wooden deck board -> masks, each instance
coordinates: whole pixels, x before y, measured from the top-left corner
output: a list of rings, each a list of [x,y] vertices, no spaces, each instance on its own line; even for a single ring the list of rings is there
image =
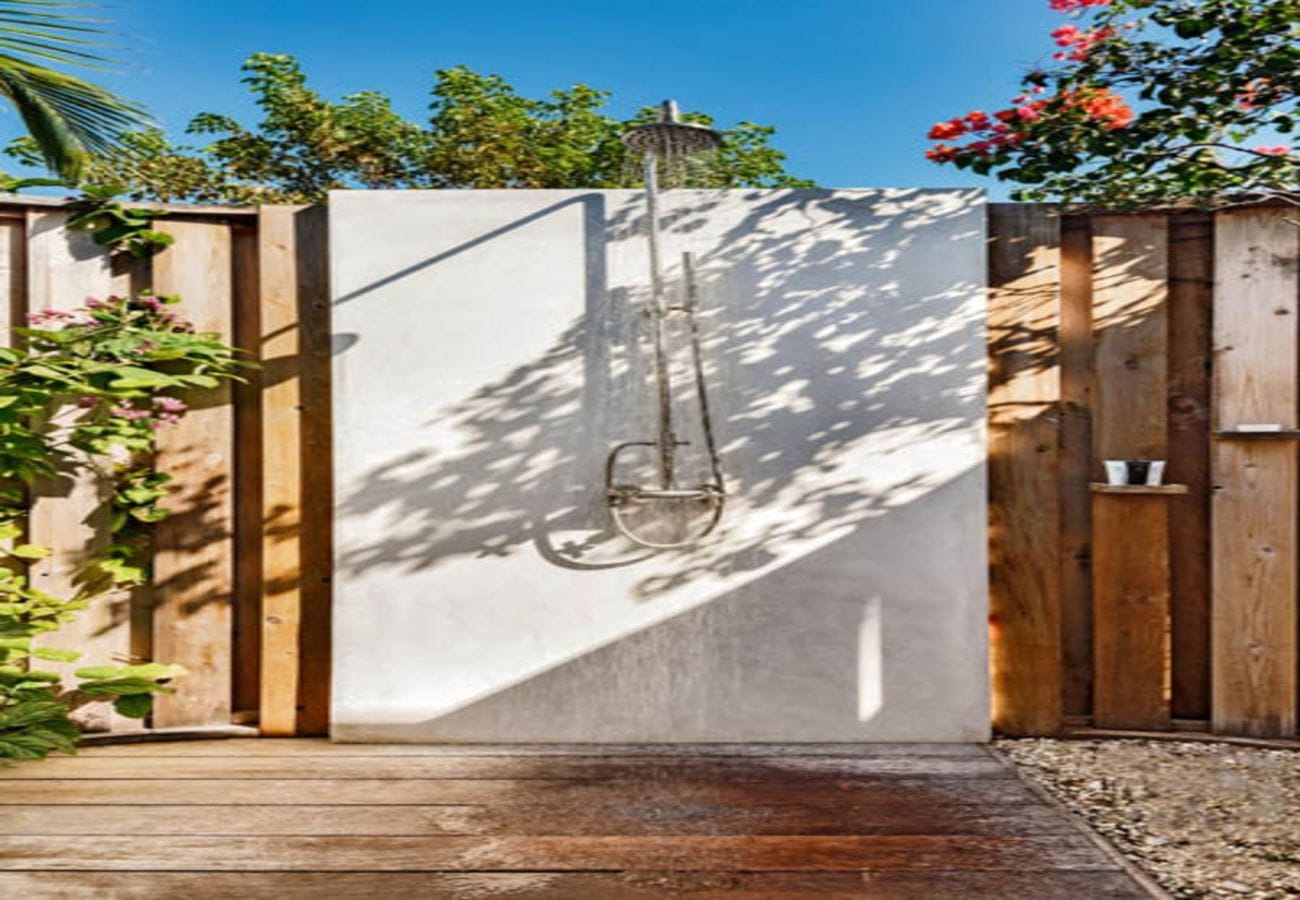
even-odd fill
[[[222,900],[233,897],[274,897],[280,900],[374,900],[378,898],[508,898],[512,900],[646,900],[670,896],[707,900],[793,900],[797,898],[885,898],[889,900],[973,900],[1014,897],[1018,900],[1099,900],[1148,897],[1127,876],[1117,872],[1038,872],[1028,873],[934,870],[926,872],[740,873],[657,872],[601,873],[247,873],[213,872],[194,873],[80,872],[0,873],[0,895],[49,900],[77,900],[89,897],[111,900],[155,900],[174,897],[189,900]]]
[[[225,741],[90,747],[77,757],[22,764],[0,772],[0,897],[75,898],[365,897],[499,897],[629,900],[658,896],[723,897],[1141,897],[1147,894],[1063,814],[1042,802],[982,748],[968,745],[854,745],[646,747],[374,747],[310,741]]]

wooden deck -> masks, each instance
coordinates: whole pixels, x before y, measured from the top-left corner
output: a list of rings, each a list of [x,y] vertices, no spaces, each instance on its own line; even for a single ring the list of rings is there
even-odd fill
[[[79,756],[18,765],[0,771],[0,898],[322,898],[538,898],[542,900],[626,900],[655,897],[756,898],[1130,898],[1150,896],[1103,851],[981,747],[962,745],[874,745],[634,747],[457,747],[340,745],[322,741],[263,739],[117,745],[85,749]]]

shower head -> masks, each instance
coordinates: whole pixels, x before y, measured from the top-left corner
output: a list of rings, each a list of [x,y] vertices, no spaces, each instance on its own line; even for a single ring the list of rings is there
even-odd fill
[[[676,101],[668,100],[661,105],[660,121],[634,127],[621,136],[622,143],[631,150],[663,157],[682,156],[717,149],[722,142],[719,132],[705,126],[679,121]]]

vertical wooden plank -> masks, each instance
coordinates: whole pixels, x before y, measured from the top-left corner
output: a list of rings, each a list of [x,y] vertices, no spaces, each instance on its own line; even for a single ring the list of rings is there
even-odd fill
[[[79,588],[79,574],[88,562],[102,555],[107,545],[110,495],[107,481],[97,475],[90,457],[80,457],[78,470],[62,478],[43,480],[33,487],[28,539],[53,550],[52,554],[30,567],[31,586],[60,597],[74,596]],[[33,210],[27,216],[27,269],[28,303],[31,310],[79,308],[88,296],[102,297],[114,291],[114,275],[107,253],[84,232],[70,232],[65,228],[66,212]],[[51,667],[69,673],[78,666],[127,662],[131,654],[131,616],[129,592],[116,592],[95,599],[77,618],[49,638],[47,643],[83,652],[78,663]],[[133,727],[136,723],[115,714],[107,704],[93,704],[78,712],[79,725],[88,732]],[[55,415],[55,424],[78,413],[71,406]]]
[[[1213,443],[1211,675],[1212,726],[1217,732],[1263,736],[1291,736],[1296,726],[1297,637],[1296,592],[1297,464],[1295,443],[1283,440],[1221,439]],[[1298,236],[1285,209],[1262,208],[1219,212],[1215,217],[1214,380],[1215,428],[1228,430],[1242,424],[1268,422],[1295,429],[1297,400],[1297,272]]]
[[[1094,667],[1094,724],[1099,727],[1158,730],[1169,728],[1169,573],[1168,550],[1169,504],[1179,498],[1155,494],[1097,494],[1093,498],[1094,629],[1097,636]]]
[[[270,735],[326,733],[328,725],[330,561],[329,327],[325,212],[322,208],[263,207],[260,213],[261,349],[263,364],[263,563],[264,567],[261,731]]]
[[[1066,716],[1085,716],[1091,712],[1092,659],[1091,586],[1091,498],[1088,486],[1091,475],[1092,448],[1090,399],[1092,364],[1092,253],[1091,220],[1088,216],[1073,215],[1062,218],[1061,251],[1061,306],[1060,351],[1062,408],[1061,443],[1059,467],[1061,533],[1062,707]]]
[[[233,706],[237,722],[254,720],[260,701],[260,667],[262,579],[262,473],[261,382],[259,369],[251,368],[244,372],[245,381],[232,386],[235,421],[234,499],[235,533],[235,591],[233,611]],[[242,359],[256,360],[260,338],[259,245],[256,225],[237,223],[232,228],[235,345],[245,352]]]
[[[1053,734],[1061,725],[1060,524],[1057,471],[1059,436],[1060,371],[1058,358],[1059,304],[1059,218],[1052,208],[1040,205],[991,204],[989,211],[990,442],[989,446],[991,667],[994,727],[1003,734]]]
[[[300,212],[296,222],[298,293],[304,363],[302,382],[303,427],[302,472],[304,521],[311,524],[302,534],[302,597],[300,713],[298,734],[321,735],[329,733],[330,690],[332,670],[333,469],[331,376],[333,347],[329,267],[328,211],[325,206],[314,206]]]
[[[1167,233],[1165,216],[1137,215],[1129,216],[1099,216],[1093,218],[1093,349],[1092,424],[1094,455],[1092,470],[1095,480],[1104,480],[1103,459],[1165,459],[1167,446]]]
[[[1174,718],[1209,719],[1210,627],[1210,352],[1212,336],[1213,220],[1208,213],[1182,213],[1169,218],[1169,387],[1168,481],[1188,485],[1189,494],[1179,499],[1169,524],[1170,543],[1172,714]]]
[[[3,295],[0,299],[0,316],[4,318],[5,327],[0,335],[0,346],[14,346],[13,336],[8,329],[14,326],[24,326],[27,309],[27,229],[25,216],[8,216],[0,220],[0,291]]]
[[[1092,467],[1094,480],[1104,481],[1104,459],[1167,459],[1168,260],[1167,219],[1162,215],[1095,216],[1092,221],[1093,296]],[[1148,635],[1168,627],[1167,524],[1154,509],[1142,509],[1141,501],[1130,504],[1146,513],[1144,533],[1107,534],[1103,528],[1125,528],[1115,497],[1093,505],[1092,549],[1094,721],[1128,718],[1157,728],[1168,722],[1168,652],[1140,660],[1130,653],[1167,647],[1168,633],[1158,641]],[[1099,558],[1104,543],[1107,556]]]
[[[158,727],[226,724],[231,715],[233,544],[232,538],[233,418],[228,385],[192,398],[192,408],[177,428],[160,430],[157,442],[158,468],[174,474],[173,490],[166,503],[170,516],[158,526],[154,571],[154,651],[158,660],[185,665],[190,674],[178,683],[176,695],[159,697],[152,722]],[[155,285],[158,291],[182,296],[181,312],[202,332],[215,332],[227,341],[233,340],[231,243],[230,228],[222,222],[160,221],[159,228],[174,236],[177,242],[155,258]]]

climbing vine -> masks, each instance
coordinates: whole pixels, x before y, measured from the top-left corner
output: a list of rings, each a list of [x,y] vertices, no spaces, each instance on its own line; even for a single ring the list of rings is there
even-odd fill
[[[55,633],[106,591],[146,581],[152,526],[166,515],[159,504],[166,494],[168,474],[154,471],[150,458],[157,430],[175,425],[187,410],[182,394],[214,388],[237,375],[236,351],[213,335],[198,333],[171,308],[178,298],[146,293],[130,297],[89,298],[78,311],[46,310],[29,315],[29,328],[13,329],[21,345],[0,350],[0,539],[6,543],[0,551],[0,757],[21,759],[74,750],[78,731],[71,713],[86,704],[108,702],[123,716],[142,718],[150,711],[154,694],[173,691],[170,682],[184,672],[179,666],[143,661],[126,665],[100,664],[77,668],[71,681],[41,667],[42,662],[72,663],[81,657],[75,648],[59,647]],[[34,586],[30,568],[51,553],[51,549],[25,541],[28,501],[51,479],[70,475],[91,467],[112,486],[110,540],[103,555],[83,566],[71,596],[55,596]]]

